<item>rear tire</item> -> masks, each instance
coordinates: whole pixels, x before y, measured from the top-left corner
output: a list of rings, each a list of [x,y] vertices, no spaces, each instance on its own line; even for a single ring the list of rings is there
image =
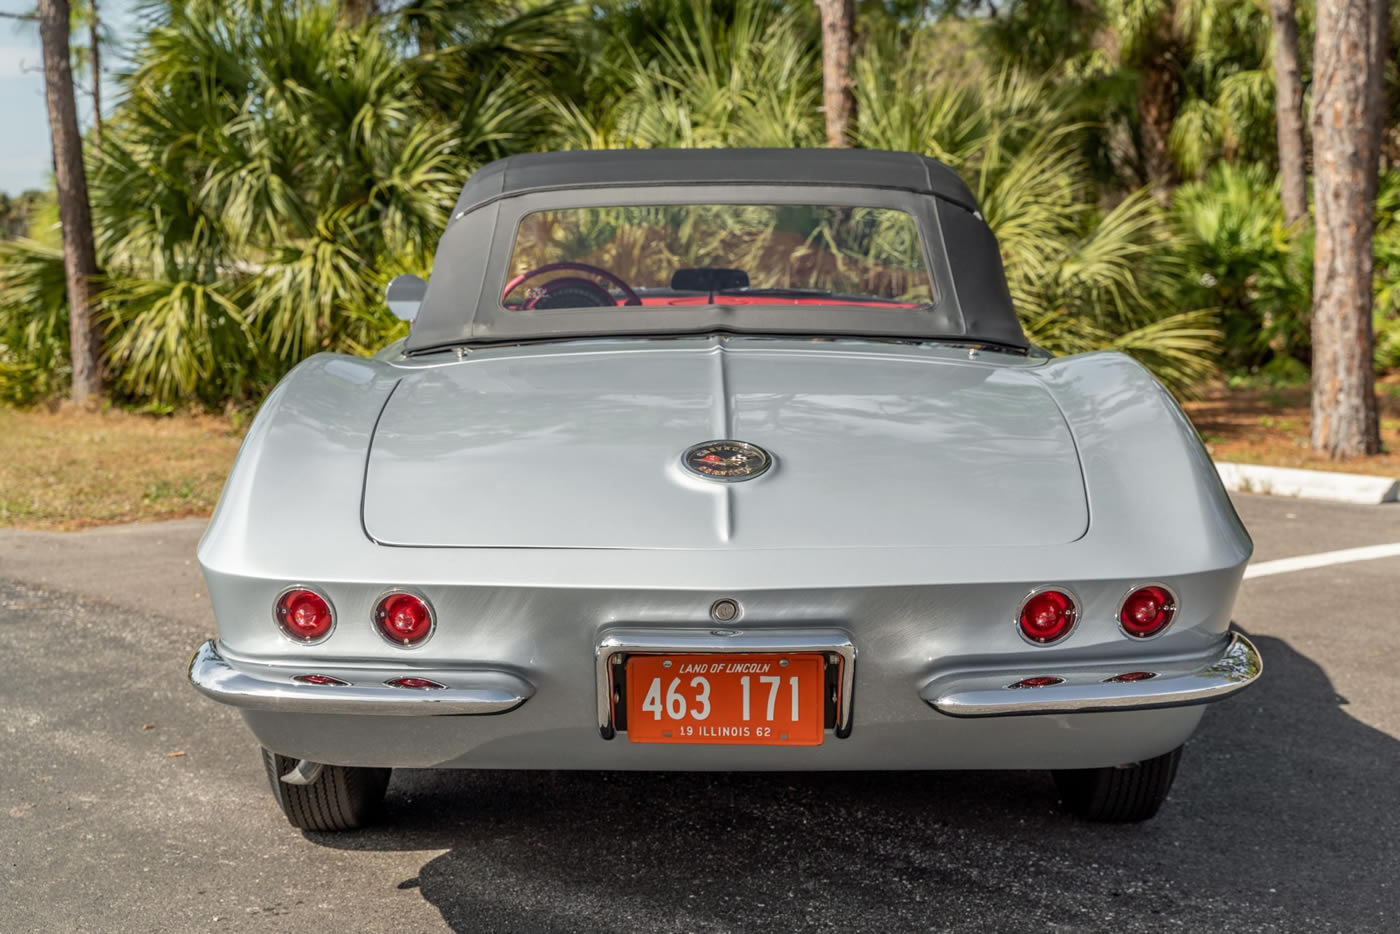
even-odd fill
[[[297,828],[312,831],[340,831],[360,828],[373,821],[381,807],[391,772],[390,768],[379,768],[324,765],[316,780],[306,785],[293,785],[279,780],[297,764],[298,760],[274,753],[264,748],[262,752],[265,768],[274,796],[289,822]]]
[[[1067,809],[1078,816],[1092,821],[1115,822],[1136,822],[1148,820],[1155,815],[1166,798],[1174,780],[1182,752],[1181,746],[1163,755],[1123,766],[1072,770],[1056,770],[1052,773]]]

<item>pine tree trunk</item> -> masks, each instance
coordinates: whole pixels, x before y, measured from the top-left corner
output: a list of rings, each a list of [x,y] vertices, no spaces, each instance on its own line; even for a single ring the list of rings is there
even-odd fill
[[[45,88],[63,243],[69,312],[73,399],[82,404],[101,394],[100,337],[95,326],[92,278],[97,274],[91,217],[74,94],[69,45],[69,5],[67,0],[39,0],[40,34],[44,65]]]
[[[1372,315],[1374,206],[1378,183],[1387,0],[1317,0],[1312,119],[1316,236],[1313,301],[1312,448],[1338,459],[1379,452],[1380,445],[1374,384]]]
[[[815,0],[820,13],[822,30],[823,74],[823,91],[827,144],[832,147],[849,147],[856,113],[856,106],[852,77],[852,56],[855,17],[854,0]]]
[[[99,39],[99,30],[100,26],[98,6],[98,0],[88,0],[89,4],[88,28],[92,87],[94,143],[100,148],[102,143],[101,78]]]
[[[1305,164],[1306,150],[1302,112],[1302,91],[1299,63],[1299,44],[1296,14],[1296,0],[1270,0],[1272,19],[1272,47],[1276,94],[1276,117],[1283,209],[1286,222],[1293,226],[1306,221],[1307,211]]]

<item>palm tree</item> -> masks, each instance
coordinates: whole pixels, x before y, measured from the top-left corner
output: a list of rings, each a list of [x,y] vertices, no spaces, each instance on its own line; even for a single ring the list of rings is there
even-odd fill
[[[1034,342],[1059,353],[1116,347],[1138,356],[1174,387],[1185,388],[1211,372],[1220,341],[1212,309],[1175,310],[1169,297],[1182,270],[1170,257],[1174,238],[1157,204],[1138,193],[1104,214],[1098,210],[1093,174],[1082,150],[1089,127],[1074,119],[1074,97],[1015,71],[948,73],[929,33],[902,52],[899,67],[891,68],[889,51],[872,44],[855,64],[853,86],[859,119],[852,139],[863,147],[919,151],[945,160],[969,180],[1001,244],[1012,291],[1023,325]],[[760,3],[737,4],[732,21],[662,43],[664,53],[648,66],[631,71],[632,85],[620,91],[610,107],[593,118],[578,108],[564,108],[566,144],[578,146],[634,146],[817,145],[822,138],[816,46],[802,42],[803,20]]]
[[[1114,348],[1137,356],[1171,387],[1183,392],[1213,372],[1220,337],[1211,308],[1176,310],[1171,297],[1183,270],[1174,255],[1177,244],[1158,204],[1141,190],[1105,212],[1098,207],[1092,169],[1084,155],[1084,139],[1091,127],[1074,121],[1074,99],[1018,72],[987,73],[952,82],[917,53],[900,69],[891,71],[868,59],[857,73],[863,145],[919,150],[948,162],[969,181],[988,223],[998,237],[1012,295],[1024,329],[1035,344],[1059,354]]]
[[[533,3],[520,13],[494,1],[383,3],[358,27],[346,28],[339,5],[323,0],[197,0],[155,7],[99,149],[90,154],[97,254],[105,271],[101,316],[115,389],[122,397],[162,405],[256,398],[301,357],[322,349],[365,350],[403,332],[378,299],[385,281],[397,272],[425,272],[457,187],[474,166],[509,151],[576,146],[820,145],[824,138],[820,27],[810,10],[771,0],[604,0],[597,7]],[[1062,351],[1121,346],[1181,387],[1211,369],[1216,348],[1212,311],[1176,308],[1167,292],[1178,279],[1171,229],[1150,197],[1101,204],[1094,169],[1085,155],[1097,129],[1077,117],[1074,88],[980,65],[952,67],[941,29],[922,27],[869,35],[851,76],[857,116],[849,137],[855,145],[923,151],[943,158],[972,181],[1001,240],[1011,285],[1027,330],[1042,346]],[[32,361],[52,359],[48,313],[57,253],[41,242],[0,244],[0,393],[31,398],[41,390]]]
[[[1276,155],[1273,73],[1270,68],[1270,21],[1259,4],[1240,0],[1195,0],[1182,7],[1181,29],[1190,39],[1189,64],[1183,72],[1184,90],[1181,111],[1172,132],[1172,153],[1179,170],[1184,177],[1201,177],[1207,168],[1222,156],[1239,161],[1273,162]]]
[[[539,105],[503,65],[457,84],[455,106],[447,108],[418,58],[405,54],[393,24],[378,19],[346,30],[331,5],[240,0],[176,7],[150,31],[94,169],[98,242],[109,276],[105,307],[112,361],[123,393],[166,401],[258,393],[292,363],[322,348],[363,349],[381,342],[401,327],[380,306],[383,283],[398,271],[424,271],[457,189],[470,168],[527,139]]]
[[[1001,62],[1017,67],[1029,58],[1050,79],[1075,90],[1079,106],[1074,110],[1102,126],[1094,143],[1119,180],[1149,185],[1164,199],[1179,179],[1199,177],[1217,157],[1272,161],[1275,155],[1273,80],[1269,70],[1269,20],[1257,0],[1077,0],[1067,3],[1044,0],[1014,0],[1008,16],[991,21],[984,32]]]

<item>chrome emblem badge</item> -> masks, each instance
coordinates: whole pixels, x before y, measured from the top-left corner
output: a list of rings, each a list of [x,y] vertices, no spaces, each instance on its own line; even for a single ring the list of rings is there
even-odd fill
[[[730,440],[715,440],[701,443],[688,448],[681,457],[682,465],[693,474],[712,480],[734,482],[752,479],[766,472],[771,466],[772,460],[768,452],[758,446],[746,442]]]

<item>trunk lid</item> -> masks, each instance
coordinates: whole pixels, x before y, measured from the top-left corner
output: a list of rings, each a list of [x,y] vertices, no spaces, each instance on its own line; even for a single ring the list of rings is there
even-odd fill
[[[633,342],[607,349],[531,349],[512,355],[470,357],[460,363],[414,371],[403,378],[380,416],[367,466],[362,516],[368,534],[380,543],[404,546],[627,549],[889,547],[962,547],[1064,543],[1081,537],[1089,524],[1082,476],[1072,436],[1048,391],[1022,367],[973,364],[925,349],[877,353],[828,345],[819,349],[776,348],[764,341],[713,341],[698,345]],[[701,479],[680,468],[681,453],[699,442],[726,438],[755,443],[770,452],[774,466],[760,477],[734,484]]]

